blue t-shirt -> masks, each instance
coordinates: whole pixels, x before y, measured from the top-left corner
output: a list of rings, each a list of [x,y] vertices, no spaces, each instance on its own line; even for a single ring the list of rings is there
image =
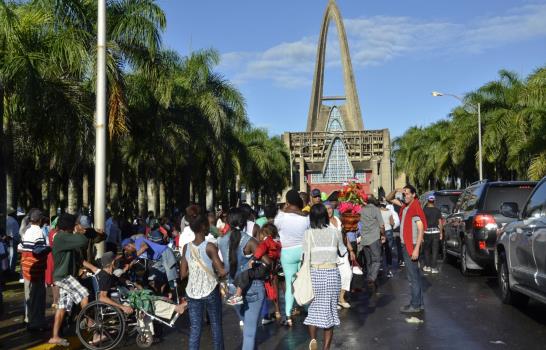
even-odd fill
[[[142,243],[144,243],[149,247],[146,251],[146,252],[140,257],[145,258],[152,260],[160,260],[163,253],[168,247],[165,245],[158,244],[144,238],[137,238],[135,241],[135,246],[137,251],[140,250]]]

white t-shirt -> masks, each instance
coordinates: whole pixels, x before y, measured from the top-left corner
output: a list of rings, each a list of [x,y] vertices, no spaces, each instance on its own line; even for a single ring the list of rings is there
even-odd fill
[[[187,244],[194,241],[195,237],[195,233],[191,230],[190,226],[186,226],[180,235],[179,242],[179,248],[181,252],[183,248],[186,244]]]
[[[251,221],[247,221],[246,231],[245,233],[250,236],[252,237],[253,233],[254,225],[255,227],[255,222]]]
[[[381,209],[380,211],[382,216],[385,229],[385,231],[389,231],[393,229],[390,223],[390,217],[392,216],[392,212],[389,210],[383,210]]]
[[[281,243],[283,248],[286,248],[298,246],[302,246],[305,232],[310,226],[309,217],[291,213],[287,213],[280,211],[274,221],[274,225],[278,228]]]

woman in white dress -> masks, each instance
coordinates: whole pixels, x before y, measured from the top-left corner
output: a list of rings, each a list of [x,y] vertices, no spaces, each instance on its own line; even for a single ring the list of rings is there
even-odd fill
[[[351,265],[349,261],[349,254],[347,253],[342,257],[338,257],[338,263],[337,263],[341,278],[341,287],[338,304],[338,308],[350,308],[350,304],[345,300],[345,293],[350,290],[351,283],[352,277],[352,270]],[[334,215],[333,206],[328,202],[323,203],[327,209],[330,222],[330,227],[342,231],[342,224],[340,219]]]

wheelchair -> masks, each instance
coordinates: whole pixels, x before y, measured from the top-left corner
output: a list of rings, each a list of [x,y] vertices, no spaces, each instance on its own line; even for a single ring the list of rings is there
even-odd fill
[[[149,312],[140,308],[134,308],[134,312],[130,315],[126,315],[121,309],[103,302],[99,301],[98,293],[96,293],[96,299],[81,310],[76,321],[76,333],[82,345],[86,348],[92,350],[107,350],[116,348],[121,342],[130,338],[136,335],[136,345],[140,348],[148,348],[154,343],[154,321],[166,326],[172,328],[180,315],[176,313],[168,320],[163,319]],[[127,303],[128,299],[129,289],[123,286],[117,286],[111,293],[111,298],[121,304]],[[98,283],[96,277],[92,275],[94,291],[98,291]]]

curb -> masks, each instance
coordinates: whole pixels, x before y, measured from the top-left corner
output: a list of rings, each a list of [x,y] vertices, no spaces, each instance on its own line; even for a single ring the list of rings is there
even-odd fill
[[[64,349],[77,350],[82,348],[82,346],[77,336],[71,336],[66,339],[69,341],[70,345],[68,348],[57,345],[46,343],[41,344],[34,347],[28,348],[28,350],[41,350]]]

